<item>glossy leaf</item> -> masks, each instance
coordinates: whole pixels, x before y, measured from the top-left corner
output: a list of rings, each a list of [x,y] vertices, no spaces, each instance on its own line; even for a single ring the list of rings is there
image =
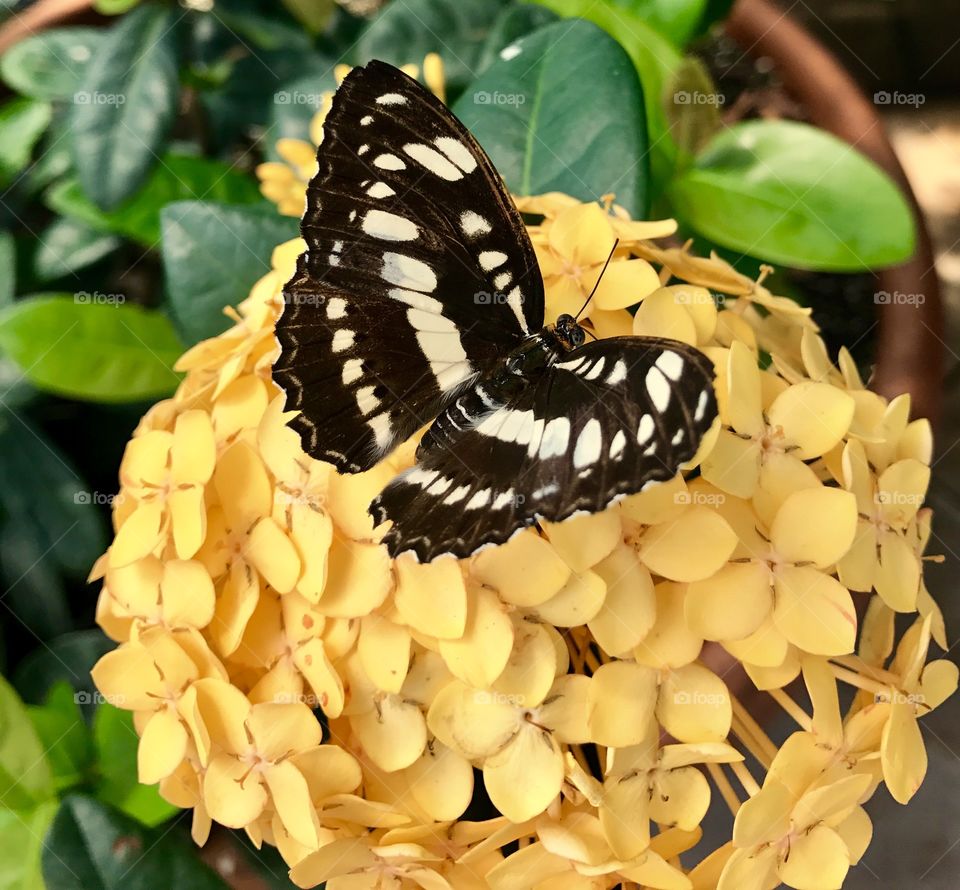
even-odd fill
[[[497,14],[507,6],[507,0],[404,0],[404,2],[387,4],[364,32],[353,51],[356,62],[361,64],[375,58],[397,65],[411,63],[419,65],[428,52],[438,52],[444,60],[448,90],[455,95],[467,85],[476,70],[484,38]]]
[[[499,56],[500,52],[517,40],[538,29],[554,22],[558,19],[557,14],[543,6],[532,3],[517,3],[502,10],[493,21],[478,59],[476,70],[478,74],[486,70]]]
[[[34,273],[39,281],[49,281],[60,278],[94,263],[108,255],[120,246],[121,240],[117,237],[100,231],[78,220],[67,218],[60,218],[52,222],[40,235],[38,248],[34,258]]]
[[[513,44],[507,58],[500,57],[474,82],[453,108],[482,144],[513,192],[525,195],[561,190],[582,200],[595,200],[612,191],[634,217],[643,217],[647,202],[647,143],[642,90],[629,58],[620,46],[601,29],[586,21],[565,21],[546,26]]]
[[[64,27],[51,29],[26,38],[8,49],[0,58],[0,77],[14,90],[23,95],[45,100],[72,99],[90,62],[98,49],[104,33],[101,29],[82,27]]]
[[[52,773],[43,746],[24,705],[15,691],[6,680],[0,677],[0,800],[7,809],[29,809],[51,798],[54,792]]]
[[[617,40],[629,55],[639,75],[643,91],[650,149],[651,193],[656,194],[672,173],[676,158],[676,150],[670,131],[664,108],[670,78],[683,58],[675,46],[629,7],[610,0],[536,0],[565,18],[580,17],[592,22],[602,28]]]
[[[223,313],[224,307],[236,304],[269,269],[272,251],[279,243],[298,236],[296,220],[251,208],[227,207],[205,202],[180,202],[166,207],[163,212],[163,259],[172,316],[185,341],[190,344],[224,331],[232,323]]]
[[[13,234],[3,229],[0,233],[0,308],[12,303],[16,290],[16,247]]]
[[[58,801],[49,800],[27,811],[0,810],[0,890],[45,890],[41,869],[41,852],[44,837],[58,809]]]
[[[42,295],[22,300],[0,312],[0,347],[21,366],[26,377],[40,388],[69,397],[104,402],[120,402],[151,398],[167,394],[177,385],[178,378],[171,368],[183,350],[170,322],[162,313],[123,302],[123,295],[79,292],[75,295]]]
[[[50,690],[43,705],[28,707],[29,716],[47,754],[52,772],[54,787],[60,793],[84,781],[91,766],[93,750],[89,731],[77,701],[77,695],[72,686],[61,681]]]
[[[262,201],[256,182],[252,177],[218,161],[181,155],[167,155],[153,172],[142,189],[114,210],[106,212],[95,206],[85,195],[75,178],[55,185],[47,194],[46,201],[50,208],[62,214],[86,223],[95,229],[127,236],[149,247],[156,247],[160,239],[160,209],[169,203],[190,198],[243,204]]]
[[[100,779],[95,789],[96,797],[149,827],[160,825],[179,810],[163,799],[155,786],[140,785],[138,777],[137,756],[139,738],[133,724],[132,714],[103,701],[98,707],[93,718],[93,735],[94,753]]]
[[[196,890],[226,890],[226,886],[216,874],[201,862],[190,842],[165,828],[147,829],[132,819],[90,797],[71,795],[64,800],[47,835],[42,855],[43,874],[48,887],[64,890],[153,890],[157,888],[180,887]]]
[[[914,252],[915,231],[912,213],[900,190],[876,165],[845,143],[810,125],[784,121],[754,121],[739,124],[717,135],[689,168],[672,184],[669,195],[680,218],[702,234],[727,247],[771,261],[801,268],[850,272],[893,265],[907,259]]]
[[[75,95],[70,122],[70,142],[74,165],[85,194],[101,209],[113,209],[140,187],[155,163],[176,112],[179,93],[175,29],[178,15],[159,6],[146,5],[123,17],[108,32],[84,75]]]
[[[0,107],[0,183],[7,183],[28,164],[35,146],[50,123],[52,112],[50,103],[24,98],[17,98]]]

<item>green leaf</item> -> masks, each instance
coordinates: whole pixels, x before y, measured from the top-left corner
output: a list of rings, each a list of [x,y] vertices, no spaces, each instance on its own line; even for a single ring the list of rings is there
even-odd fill
[[[78,88],[85,71],[98,49],[103,36],[103,30],[84,27],[66,27],[51,29],[25,39],[11,47],[0,58],[0,76],[14,90],[24,95],[43,100],[71,99]]]
[[[95,10],[105,15],[119,15],[128,11],[142,1],[140,0],[96,0],[93,4]]]
[[[16,247],[13,234],[3,229],[0,233],[0,308],[12,303],[16,292]]]
[[[56,800],[49,800],[27,811],[0,810],[0,890],[44,890],[45,886],[41,870],[41,852],[44,838],[60,804]]]
[[[123,402],[152,398],[169,394],[180,379],[171,369],[183,350],[169,319],[161,313],[126,303],[122,294],[78,292],[74,295],[40,295],[21,300],[0,312],[0,347],[20,365],[28,379],[38,387],[67,397],[104,402]]]
[[[909,205],[897,186],[872,162],[844,142],[810,125],[784,121],[751,121],[731,127],[714,138],[692,166],[672,184],[669,194],[679,217],[702,234],[721,245],[766,260],[805,269],[850,272],[893,265],[911,257],[915,246],[915,226]]]
[[[647,144],[642,91],[635,70],[622,48],[598,27],[586,21],[562,21],[545,27],[514,43],[508,58],[499,58],[470,87],[453,109],[480,141],[513,192],[525,195],[560,190],[583,200],[594,200],[609,192],[635,216],[643,216],[647,202]]]
[[[16,98],[0,107],[0,183],[7,183],[29,163],[34,148],[48,126],[52,115],[51,105],[47,102],[24,98]]]
[[[114,211],[103,212],[85,196],[76,180],[69,180],[59,183],[48,191],[45,202],[54,211],[81,221],[98,230],[127,236],[148,247],[156,247],[160,240],[160,210],[168,203],[188,199],[201,199],[242,204],[264,202],[253,177],[219,161],[182,155],[167,155],[153,172],[143,188]]]
[[[676,47],[681,49],[697,34],[708,5],[708,0],[612,0],[612,4],[643,20]]]
[[[195,848],[176,833],[165,829],[148,829],[126,816],[89,797],[72,794],[64,800],[47,835],[42,855],[43,874],[48,887],[64,890],[154,890],[161,888],[183,887],[192,890],[227,890],[227,885],[196,856]]]
[[[45,750],[23,703],[15,691],[4,678],[0,677],[0,806],[9,809],[28,809],[53,797],[54,793],[53,778]]]
[[[284,5],[294,17],[299,22],[310,32],[314,34],[320,33],[328,24],[336,6],[334,0],[283,0]]]
[[[139,737],[134,727],[131,713],[104,702],[98,706],[93,719],[93,738],[97,768],[100,777],[95,790],[96,797],[152,828],[167,820],[179,810],[159,796],[156,786],[140,785],[138,777],[137,756]]]
[[[230,326],[230,320],[223,315],[223,309],[244,299],[255,282],[271,269],[271,253],[277,245],[298,236],[296,220],[252,208],[230,207],[204,202],[180,202],[167,206],[162,213],[163,241],[163,259],[172,317],[186,342],[191,344],[221,332]]]
[[[517,40],[538,29],[554,22],[558,19],[557,14],[543,6],[527,3],[518,3],[502,10],[493,22],[477,61],[476,70],[478,74],[483,72],[496,60],[503,49]]]
[[[270,139],[265,147],[268,157],[273,160],[279,160],[280,156],[276,151],[276,143],[283,138],[292,138],[310,142],[310,124],[322,104],[322,98],[325,91],[334,92],[337,86],[332,70],[325,77],[321,78],[311,74],[284,84],[274,95],[274,100],[271,104],[269,124]]]
[[[125,16],[112,26],[87,70],[75,95],[70,124],[70,142],[75,168],[84,191],[101,209],[114,209],[141,186],[154,164],[176,112],[179,93],[175,31],[177,13],[148,4]]]
[[[704,64],[694,56],[685,57],[670,79],[665,105],[665,109],[671,132],[677,145],[680,159],[688,163],[723,127],[719,108],[723,99]]]
[[[100,657],[117,646],[98,628],[65,634],[35,649],[20,662],[12,679],[23,700],[37,704],[43,702],[52,688],[61,681],[70,685],[76,690],[76,700],[87,718],[91,718],[94,712],[94,703],[102,698],[94,687],[90,672]]]
[[[108,255],[121,245],[120,238],[102,232],[78,220],[67,218],[55,219],[39,237],[40,244],[34,257],[34,273],[39,281],[50,281],[62,277],[94,263]]]
[[[77,701],[77,695],[70,684],[61,681],[50,690],[43,705],[28,707],[29,716],[44,748],[48,753],[55,789],[59,793],[84,782],[91,765],[93,749],[90,733]]]
[[[386,5],[361,36],[353,52],[357,63],[365,63],[371,59],[379,59],[399,66],[408,63],[420,65],[427,53],[437,52],[444,61],[448,92],[454,95],[460,92],[473,77],[488,29],[497,14],[507,6],[507,0],[406,0]]]
[[[652,27],[639,15],[611,0],[535,0],[566,18],[580,17],[592,22],[605,30],[623,46],[637,70],[642,85],[650,150],[651,192],[656,197],[662,185],[672,173],[676,158],[676,148],[671,137],[664,107],[670,76],[680,63],[682,57],[673,44]]]

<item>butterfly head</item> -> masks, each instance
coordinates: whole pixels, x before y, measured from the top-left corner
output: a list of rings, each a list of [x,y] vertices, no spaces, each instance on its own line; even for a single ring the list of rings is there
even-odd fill
[[[554,330],[556,336],[560,342],[567,350],[571,350],[582,345],[585,341],[585,332],[579,325],[573,316],[567,314],[563,314],[558,317]]]

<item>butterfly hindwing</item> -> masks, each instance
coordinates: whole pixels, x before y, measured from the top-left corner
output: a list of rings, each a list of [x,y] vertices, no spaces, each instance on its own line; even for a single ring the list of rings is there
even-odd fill
[[[447,553],[463,558],[485,545],[505,542],[515,531],[541,518],[556,522],[580,512],[599,512],[619,497],[672,478],[681,464],[691,459],[717,414],[712,364],[700,351],[677,341],[623,336],[590,343],[563,355],[537,382],[507,400],[488,382],[481,382],[490,410],[480,421],[452,434],[444,418],[457,417],[455,403],[433,425],[443,424],[447,434],[428,438],[431,444],[419,457],[418,465],[392,482],[370,508],[376,521],[395,520],[384,539],[393,555],[411,549],[422,562]]]
[[[319,171],[309,185],[301,232],[308,246],[284,292],[285,308],[276,326],[281,352],[273,374],[287,396],[287,409],[300,412],[291,424],[300,434],[306,452],[349,473],[367,469],[440,412],[459,390],[483,373],[543,323],[543,288],[534,253],[521,219],[490,161],[460,122],[429,91],[394,67],[374,61],[349,73],[334,98],[318,157]]]

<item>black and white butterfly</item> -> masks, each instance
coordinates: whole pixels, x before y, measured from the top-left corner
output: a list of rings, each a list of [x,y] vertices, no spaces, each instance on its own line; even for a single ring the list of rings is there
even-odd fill
[[[599,512],[620,497],[673,477],[682,463],[691,459],[717,413],[711,361],[690,345],[666,339],[620,337],[585,343],[584,331],[569,314],[544,327],[544,292],[535,254],[520,217],[490,160],[459,120],[420,84],[386,63],[375,61],[348,74],[335,96],[318,155],[319,171],[309,186],[301,229],[307,248],[284,292],[285,307],[276,327],[282,352],[273,369],[307,453],[349,474],[369,469],[425,424],[433,422],[418,446],[416,465],[393,480],[369,507],[376,522],[393,521],[383,540],[392,556],[411,550],[423,562],[447,553],[462,558],[487,545],[501,543],[539,518],[558,521],[580,512]]]

